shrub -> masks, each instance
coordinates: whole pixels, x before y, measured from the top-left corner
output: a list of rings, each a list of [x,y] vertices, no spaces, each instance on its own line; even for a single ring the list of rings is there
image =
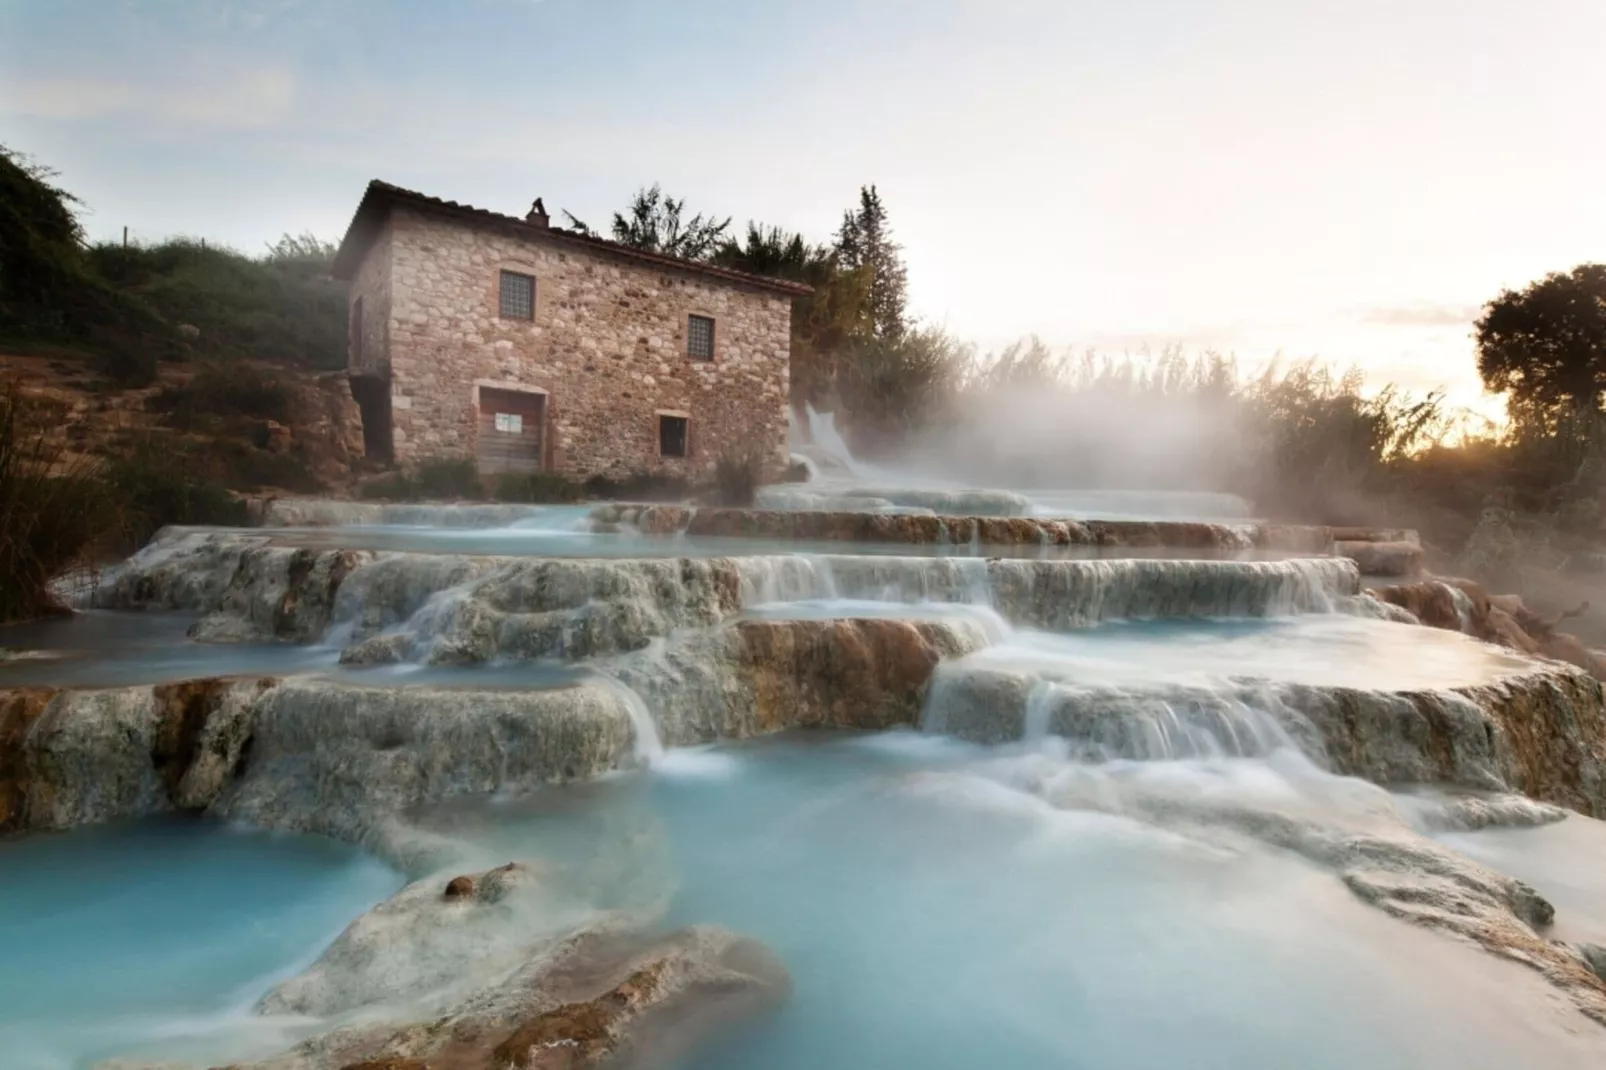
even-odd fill
[[[567,477],[554,473],[538,472],[523,474],[504,474],[497,480],[495,496],[498,501],[511,503],[550,504],[572,503],[583,500],[585,493],[581,484]]]
[[[692,485],[685,478],[655,473],[636,473],[621,477],[595,475],[585,480],[584,491],[587,498],[650,502],[670,502],[686,500],[692,493]]]
[[[215,416],[238,416],[273,420],[283,423],[290,422],[293,404],[293,392],[285,382],[270,372],[248,363],[210,364],[202,366],[187,383],[163,388],[148,402],[151,408],[166,413],[172,426],[186,430],[205,425]]]
[[[238,489],[275,488],[300,493],[316,493],[326,488],[310,470],[299,451],[277,453],[236,441],[216,441],[206,446],[207,464],[200,466],[225,486]]]
[[[63,441],[39,407],[24,397],[15,383],[0,387],[0,622],[26,619],[61,609],[50,589],[51,581],[73,566],[87,563],[93,549],[117,521],[116,507],[104,492],[95,463],[65,459]]]
[[[765,454],[760,448],[749,445],[726,451],[716,459],[712,495],[715,505],[735,507],[751,507],[755,501],[757,489],[762,483],[765,465]]]
[[[469,458],[442,457],[425,459],[418,464],[412,475],[422,498],[450,498],[479,499],[485,497],[485,491],[474,460]]]
[[[416,485],[402,472],[394,472],[363,482],[358,489],[359,497],[370,500],[412,501],[419,497]]]
[[[110,498],[119,504],[118,536],[124,550],[143,544],[159,529],[170,524],[240,526],[247,522],[245,503],[233,497],[221,483],[206,476],[200,467],[175,458],[171,442],[154,436],[142,436],[132,441],[119,456],[106,463],[101,474],[102,485]]]
[[[95,245],[86,256],[98,275],[145,304],[170,325],[191,325],[200,332],[188,345],[193,353],[214,359],[242,354],[322,369],[342,368],[346,354],[347,307],[345,285],[328,277],[335,246],[308,236],[286,237],[261,257],[252,257],[227,248],[182,238],[148,246]]]
[[[468,458],[440,457],[426,459],[411,467],[367,482],[359,490],[360,496],[367,499],[410,501],[437,499],[468,499],[479,500],[485,498],[485,488],[479,476],[474,460]]]

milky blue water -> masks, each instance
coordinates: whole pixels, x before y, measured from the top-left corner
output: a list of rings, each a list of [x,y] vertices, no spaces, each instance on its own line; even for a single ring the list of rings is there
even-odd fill
[[[322,838],[248,832],[198,821],[172,819],[0,841],[0,1065],[7,1070],[77,1070],[109,1056],[146,1051],[172,1058],[194,1058],[204,1065],[273,1053],[297,1039],[294,1023],[253,1021],[249,1009],[272,983],[306,966],[354,917],[400,887],[399,875],[351,848]]]
[[[197,617],[185,613],[90,610],[66,618],[0,627],[0,688],[27,686],[74,686],[107,687],[236,675],[318,675],[349,684],[391,687],[410,686],[542,689],[565,686],[591,677],[579,664],[537,663],[467,667],[427,667],[411,664],[357,668],[338,665],[340,647],[320,644],[256,643],[200,643],[189,639],[186,633]]]
[[[458,807],[433,814],[431,826],[482,846],[486,863],[533,857],[663,872],[673,896],[671,923],[714,922],[757,937],[775,949],[792,973],[796,990],[782,1011],[699,1054],[693,1070],[817,1070],[821,1067],[1142,1070],[1277,1068],[1399,1070],[1606,1066],[1606,1035],[1565,1007],[1534,973],[1389,917],[1355,899],[1336,876],[1285,852],[1200,839],[1119,816],[1055,810],[1019,787],[1011,756],[905,733],[870,737],[797,736],[670,756],[670,766],[650,776],[621,777],[494,806]],[[1164,775],[1301,793],[1299,777],[1260,762],[1170,763]]]

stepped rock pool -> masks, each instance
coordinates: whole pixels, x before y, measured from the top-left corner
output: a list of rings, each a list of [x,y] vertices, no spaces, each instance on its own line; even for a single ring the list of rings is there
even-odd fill
[[[1606,984],[1585,969],[1588,944],[1606,946],[1606,825],[1583,814],[1606,811],[1606,701],[1592,677],[1413,620],[1363,593],[1352,561],[1258,553],[1025,547],[992,561],[978,547],[831,545],[587,531],[585,509],[308,504],[302,514],[390,516],[388,524],[168,532],[94,590],[74,618],[0,629],[0,831],[0,915],[0,1070],[344,1070],[355,1065],[437,1070],[572,1070],[614,1053],[575,1022],[634,1032],[621,1016],[677,969],[694,997],[753,980],[693,959],[610,959],[608,940],[671,943],[686,926],[721,926],[771,952],[790,977],[784,999],[683,1049],[654,1043],[685,1003],[650,1007],[619,1064],[678,1070],[950,1068],[1499,1070],[1606,1066]],[[994,492],[921,484],[899,488],[842,453],[819,482],[767,491],[775,509],[950,510],[1017,516],[1080,508],[1102,515],[1247,517],[1246,504],[1224,496]],[[553,951],[569,939],[600,941],[584,959]],[[613,989],[596,978],[640,960]]]

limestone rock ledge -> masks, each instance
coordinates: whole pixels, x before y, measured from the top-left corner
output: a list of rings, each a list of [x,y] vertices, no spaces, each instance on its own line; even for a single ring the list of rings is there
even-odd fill
[[[1513,791],[1595,816],[1606,816],[1606,697],[1598,680],[1567,666],[1535,662],[1533,669],[1488,684],[1441,690],[1381,691],[1239,680],[1217,688],[1176,685],[1140,689],[1085,686],[961,664],[942,666],[928,711],[928,727],[982,743],[1021,739],[1032,706],[1045,729],[1101,754],[1143,759],[1175,756],[1195,738],[1211,749],[1232,741],[1243,755],[1265,754],[1279,744],[1282,733],[1335,771],[1385,785],[1448,783],[1482,790]]]
[[[363,844],[391,858],[414,847],[385,839],[397,815],[423,803],[592,777],[638,760],[641,699],[619,684],[641,685],[663,740],[672,745],[745,737],[796,727],[883,728],[917,723],[928,683],[940,659],[973,650],[987,639],[980,629],[960,623],[871,620],[743,621],[603,665],[615,678],[547,690],[360,686],[318,678],[205,680],[118,688],[0,691],[0,832],[57,829],[175,810],[201,811],[262,826],[316,832]]]
[[[317,678],[204,680],[153,686],[0,692],[0,832],[66,827],[171,810],[204,811],[265,825],[320,832],[387,850],[372,840],[397,813],[430,801],[590,777],[637,760],[644,717],[669,747],[743,738],[801,726],[874,730],[917,725],[988,743],[1022,738],[1031,706],[1045,728],[1106,753],[1138,758],[1165,757],[1198,726],[1208,747],[1234,746],[1258,754],[1277,744],[1262,732],[1268,722],[1337,771],[1389,785],[1439,782],[1492,791],[1515,791],[1597,816],[1606,815],[1606,697],[1599,682],[1576,669],[1544,663],[1491,684],[1439,691],[1388,692],[1242,681],[1218,688],[1164,686],[1136,691],[1058,683],[1045,692],[1032,676],[968,666],[961,659],[991,640],[983,621],[960,618],[932,621],[869,618],[825,620],[738,620],[595,663],[596,680],[542,691],[433,686],[372,688]]]
[[[1378,610],[1375,599],[1357,600],[1360,576],[1352,562],[1334,557],[1277,561],[1049,560],[830,555],[781,555],[732,558],[538,559],[301,549],[274,545],[262,536],[180,530],[168,532],[127,562],[96,596],[96,605],[122,609],[183,609],[204,614],[191,635],[211,641],[341,641],[349,665],[411,660],[458,665],[500,658],[585,658],[637,650],[679,629],[713,627],[757,604],[808,599],[853,598],[895,602],[968,602],[990,606],[1013,624],[1047,628],[1083,628],[1108,620],[1147,617],[1251,616],[1344,609],[1356,601]]]
[[[388,852],[386,844],[371,842],[389,818],[409,807],[440,799],[594,776],[629,759],[634,731],[623,697],[608,687],[577,687],[546,691],[479,691],[455,689],[354,687],[316,679],[214,679],[152,686],[0,692],[0,832],[63,828],[176,810],[205,812],[273,827],[325,833]]]
[[[706,537],[734,537],[799,541],[830,541],[997,546],[1163,547],[1206,550],[1249,550],[1255,545],[1252,526],[1180,521],[1117,521],[1050,519],[1025,516],[971,516],[892,512],[703,508],[679,505],[607,505],[591,512],[592,526],[602,532],[628,526],[649,534],[684,534]]]

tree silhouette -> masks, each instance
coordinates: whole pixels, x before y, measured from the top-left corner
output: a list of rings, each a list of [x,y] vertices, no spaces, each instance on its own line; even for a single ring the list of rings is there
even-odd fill
[[[865,271],[869,277],[869,308],[875,337],[884,341],[897,341],[908,329],[906,271],[899,246],[894,242],[886,211],[874,184],[861,188],[858,208],[844,213],[843,221],[836,237],[836,249],[844,270]]]
[[[666,196],[655,182],[651,187],[638,189],[624,213],[614,212],[611,229],[612,240],[646,251],[693,260],[709,260],[720,248],[730,224],[730,217],[720,220],[699,213],[684,219],[685,200]],[[589,225],[564,210],[571,228],[591,237],[599,236]]]
[[[1510,404],[1550,420],[1567,411],[1577,409],[1599,410],[1606,387],[1606,264],[1582,264],[1565,273],[1555,272],[1519,291],[1506,290],[1487,304],[1476,326],[1479,374],[1486,389],[1507,395]]]

